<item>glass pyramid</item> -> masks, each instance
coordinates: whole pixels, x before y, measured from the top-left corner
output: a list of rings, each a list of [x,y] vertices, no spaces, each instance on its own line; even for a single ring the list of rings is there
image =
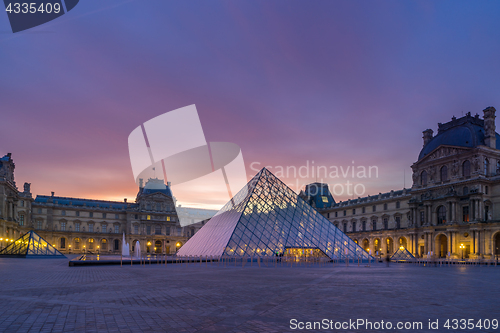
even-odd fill
[[[317,249],[331,259],[360,258],[364,260],[372,259],[371,256],[327,219],[314,209],[268,170],[264,168],[185,244],[178,251],[178,256],[236,256],[240,257],[281,255],[288,249]]]
[[[21,237],[0,251],[0,256],[23,257],[53,257],[66,258],[61,252],[56,249],[49,243],[32,230]]]
[[[402,247],[401,247],[392,255],[391,260],[409,260],[414,259],[414,257],[406,248]]]

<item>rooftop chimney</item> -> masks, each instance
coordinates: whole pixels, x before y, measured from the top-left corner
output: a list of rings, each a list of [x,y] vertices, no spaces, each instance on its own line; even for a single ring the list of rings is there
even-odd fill
[[[52,191],[51,194],[52,198],[53,196],[54,198],[55,192]]]
[[[127,198],[124,198],[124,203],[127,203]]]
[[[495,115],[496,109],[493,107],[489,107],[483,110],[484,114],[484,121],[485,141],[485,145],[492,148],[496,148],[496,136]]]
[[[431,129],[425,129],[427,130],[423,131],[423,145],[425,146],[433,137],[433,130]]]

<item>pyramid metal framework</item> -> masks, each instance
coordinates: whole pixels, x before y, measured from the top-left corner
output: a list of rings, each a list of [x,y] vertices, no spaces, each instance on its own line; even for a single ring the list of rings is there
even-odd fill
[[[392,255],[391,260],[410,260],[415,258],[406,248],[402,247],[401,247]]]
[[[287,249],[318,249],[325,255],[331,259],[359,258],[363,260],[373,259],[365,250],[343,233],[332,223],[308,204],[280,180],[269,171],[265,167],[185,244],[178,251],[178,256],[210,256],[214,257],[229,256],[245,257],[282,255]]]
[[[6,247],[0,251],[0,256],[21,257],[49,257],[66,258],[61,252],[56,249],[49,243],[32,230],[10,244]]]

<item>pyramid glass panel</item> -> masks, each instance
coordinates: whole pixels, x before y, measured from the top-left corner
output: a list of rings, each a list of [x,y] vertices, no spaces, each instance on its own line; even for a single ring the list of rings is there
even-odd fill
[[[0,251],[0,256],[23,257],[59,257],[66,258],[63,254],[46,241],[36,233],[34,231],[30,231],[18,239]]]
[[[402,247],[400,247],[393,255],[391,258],[391,260],[409,260],[414,259],[414,257],[406,248]]]
[[[305,249],[311,253],[321,253],[332,259],[359,258],[365,260],[373,258],[357,244],[343,233],[332,223],[303,200],[268,170],[264,168],[183,246],[178,251],[178,256],[208,256],[219,257],[223,255],[246,257],[253,256],[283,255],[288,249]]]

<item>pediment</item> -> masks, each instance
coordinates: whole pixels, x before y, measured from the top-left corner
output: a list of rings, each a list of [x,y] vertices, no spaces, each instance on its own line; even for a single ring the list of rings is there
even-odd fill
[[[442,145],[433,150],[419,161],[416,163],[418,164],[422,162],[425,162],[447,157],[457,155],[468,152],[473,148],[468,148],[453,146]]]

